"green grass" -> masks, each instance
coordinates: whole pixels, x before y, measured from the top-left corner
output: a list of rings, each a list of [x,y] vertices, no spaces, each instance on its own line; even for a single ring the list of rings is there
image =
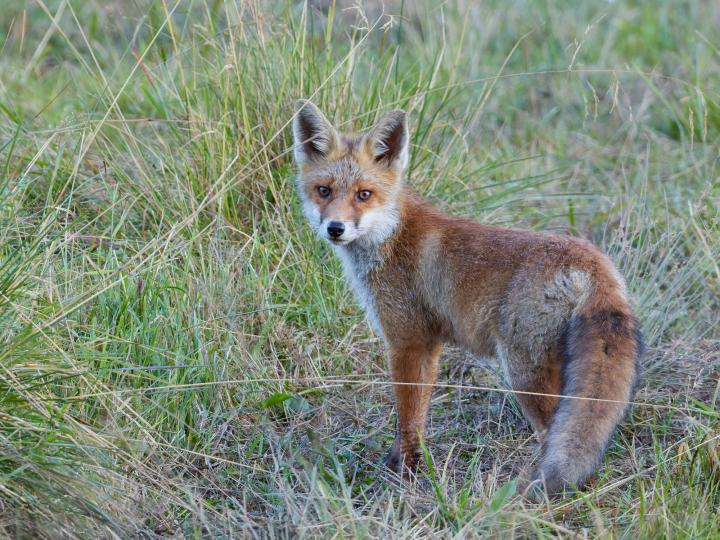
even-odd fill
[[[0,13],[0,485],[0,535],[14,537],[418,537],[716,537],[720,528],[720,409],[720,269],[720,172],[720,41],[716,40],[720,7],[703,0],[584,2],[431,2],[369,3],[361,10],[332,2],[118,1],[10,0]],[[391,107],[409,110],[413,143],[409,181],[442,208],[490,223],[562,231],[591,239],[613,256],[626,278],[649,345],[636,403],[615,437],[592,489],[538,505],[520,498],[513,481],[537,452],[532,436],[495,364],[450,350],[445,356],[424,448],[428,463],[416,484],[401,484],[378,465],[392,440],[392,402],[381,341],[368,329],[332,255],[304,223],[293,185],[290,122],[294,98],[311,97],[342,129],[364,129]]]

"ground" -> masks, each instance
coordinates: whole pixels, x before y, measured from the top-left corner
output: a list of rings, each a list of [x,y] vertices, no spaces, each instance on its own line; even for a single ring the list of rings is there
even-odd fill
[[[716,537],[720,528],[720,411],[720,268],[720,154],[720,4],[699,0],[556,2],[499,1],[377,2],[150,1],[9,0],[0,13],[0,341],[0,535],[22,537],[476,537]],[[338,261],[304,222],[295,190],[290,127],[294,99],[311,97],[342,129],[364,129],[392,107],[409,110],[412,151],[408,182],[446,211],[494,224],[564,232],[592,240],[609,253],[624,275],[648,345],[635,401],[590,489],[550,501],[528,502],[518,494],[514,480],[535,457],[536,443],[495,362],[451,350],[444,355],[419,479],[401,483],[379,465],[392,440],[394,415],[382,342],[370,330],[342,277]]]

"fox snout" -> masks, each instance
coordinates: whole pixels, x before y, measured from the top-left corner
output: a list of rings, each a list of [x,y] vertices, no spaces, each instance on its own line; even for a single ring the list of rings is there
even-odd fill
[[[358,237],[358,229],[352,221],[343,220],[336,217],[322,219],[318,228],[318,232],[320,236],[332,244],[339,245],[344,245],[350,243]]]
[[[330,238],[336,240],[340,239],[345,231],[345,226],[342,222],[338,221],[330,221],[327,226],[327,233]]]

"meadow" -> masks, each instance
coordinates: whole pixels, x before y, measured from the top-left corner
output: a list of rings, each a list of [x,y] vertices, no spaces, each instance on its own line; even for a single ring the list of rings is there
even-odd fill
[[[718,538],[720,520],[720,4],[711,0],[601,1],[456,0],[367,2],[228,0],[5,0],[0,18],[0,536],[22,538],[351,538],[488,537]],[[333,255],[304,222],[294,184],[290,123],[296,98],[312,98],[342,130],[362,130],[394,107],[409,111],[412,154],[407,181],[442,209],[493,224],[563,232],[592,240],[609,253],[624,275],[648,345],[634,402],[589,489],[536,503],[519,495],[515,478],[538,453],[534,438],[495,362],[450,349],[444,354],[418,480],[403,483],[380,465],[393,437],[394,410],[383,344],[367,325]]]

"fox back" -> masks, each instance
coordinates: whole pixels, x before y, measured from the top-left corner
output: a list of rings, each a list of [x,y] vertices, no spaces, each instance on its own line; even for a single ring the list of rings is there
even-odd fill
[[[306,216],[319,235],[331,244],[374,329],[384,338],[388,349],[397,407],[396,439],[386,464],[403,473],[415,468],[433,386],[437,380],[438,362],[444,343],[459,345],[478,355],[497,357],[523,411],[542,444],[541,457],[528,481],[553,493],[567,486],[581,486],[598,466],[606,446],[629,401],[636,376],[636,364],[642,348],[638,326],[627,301],[624,281],[610,260],[589,242],[568,236],[494,227],[442,213],[405,185],[403,175],[408,163],[409,137],[405,112],[393,110],[365,134],[340,134],[312,103],[300,100],[294,120],[295,157],[299,167],[298,188]]]

